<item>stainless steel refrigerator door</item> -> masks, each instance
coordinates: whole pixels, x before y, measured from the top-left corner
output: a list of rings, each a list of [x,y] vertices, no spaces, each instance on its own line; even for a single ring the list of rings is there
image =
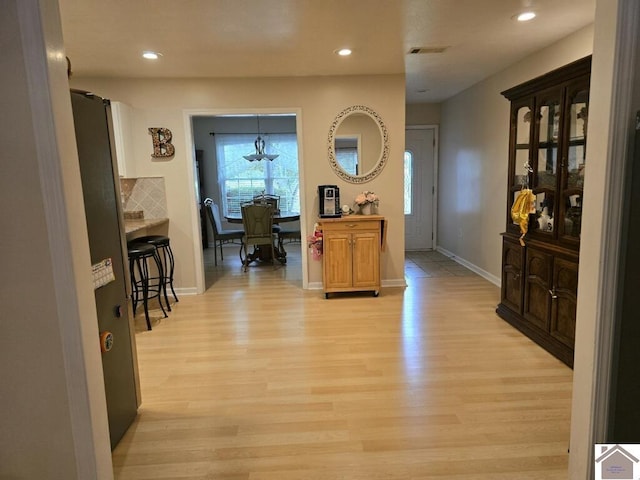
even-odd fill
[[[99,97],[72,92],[72,103],[81,174],[92,265],[96,266],[109,258],[114,280],[108,275],[104,276],[103,285],[95,289],[95,296],[99,329],[102,338],[112,349],[102,353],[102,358],[111,443],[112,449],[117,444],[135,418],[137,411],[137,402],[135,378],[135,356],[133,351],[129,315],[126,275],[126,254],[123,250],[123,233],[118,213],[120,199],[115,182],[119,180],[115,171],[109,132],[108,102]],[[109,332],[113,335],[108,339],[105,332]],[[96,349],[101,345],[96,340]]]

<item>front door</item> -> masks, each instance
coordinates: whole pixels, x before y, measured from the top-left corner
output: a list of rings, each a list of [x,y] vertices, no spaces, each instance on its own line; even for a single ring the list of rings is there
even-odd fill
[[[430,250],[434,248],[433,239],[434,170],[435,146],[435,128],[424,128],[422,129],[407,129],[405,133],[405,199],[404,203],[405,217],[405,250],[410,251]]]

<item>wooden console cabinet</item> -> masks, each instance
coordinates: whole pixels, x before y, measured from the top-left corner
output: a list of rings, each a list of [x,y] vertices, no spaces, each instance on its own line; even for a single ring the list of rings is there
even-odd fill
[[[573,357],[575,337],[579,251],[582,211],[583,187],[586,155],[591,57],[587,57],[501,93],[511,102],[507,210],[507,230],[503,234],[501,301],[497,308],[498,315],[569,366],[573,366]],[[515,198],[522,188],[531,188],[536,198],[535,212],[529,215],[528,232],[524,238],[524,246],[519,243],[520,232],[519,225],[512,221],[510,211]]]
[[[380,266],[381,245],[383,234],[384,217],[377,215],[354,215],[341,218],[321,219],[319,223],[323,233],[323,287],[326,298],[334,292],[372,291],[374,296],[378,296],[381,287]]]

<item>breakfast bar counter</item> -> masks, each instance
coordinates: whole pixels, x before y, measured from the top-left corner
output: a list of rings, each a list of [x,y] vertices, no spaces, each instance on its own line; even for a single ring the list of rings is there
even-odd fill
[[[166,234],[169,218],[151,218],[149,219],[125,219],[124,223],[127,242],[135,238],[151,234]]]

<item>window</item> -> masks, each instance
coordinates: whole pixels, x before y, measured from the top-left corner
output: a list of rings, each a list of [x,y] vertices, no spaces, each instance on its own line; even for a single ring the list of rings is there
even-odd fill
[[[336,148],[335,155],[336,153],[336,161],[346,173],[353,175],[358,175],[358,153],[357,148]]]
[[[358,161],[359,153],[359,142],[361,142],[360,135],[358,134],[354,136],[337,135],[335,139],[335,154],[338,165],[347,173],[351,175],[356,175],[360,174]]]
[[[404,156],[404,214],[408,215],[412,214],[412,181],[413,173],[412,169],[413,165],[413,154],[409,151],[405,151]]]
[[[240,205],[263,192],[280,196],[280,209],[287,212],[300,213],[297,139],[295,134],[270,134],[264,138],[266,145],[266,152],[280,155],[275,159],[250,162],[242,157],[255,151],[254,143],[256,134],[216,134],[215,138],[218,169],[218,178],[221,194],[222,210],[225,215],[241,215]]]

